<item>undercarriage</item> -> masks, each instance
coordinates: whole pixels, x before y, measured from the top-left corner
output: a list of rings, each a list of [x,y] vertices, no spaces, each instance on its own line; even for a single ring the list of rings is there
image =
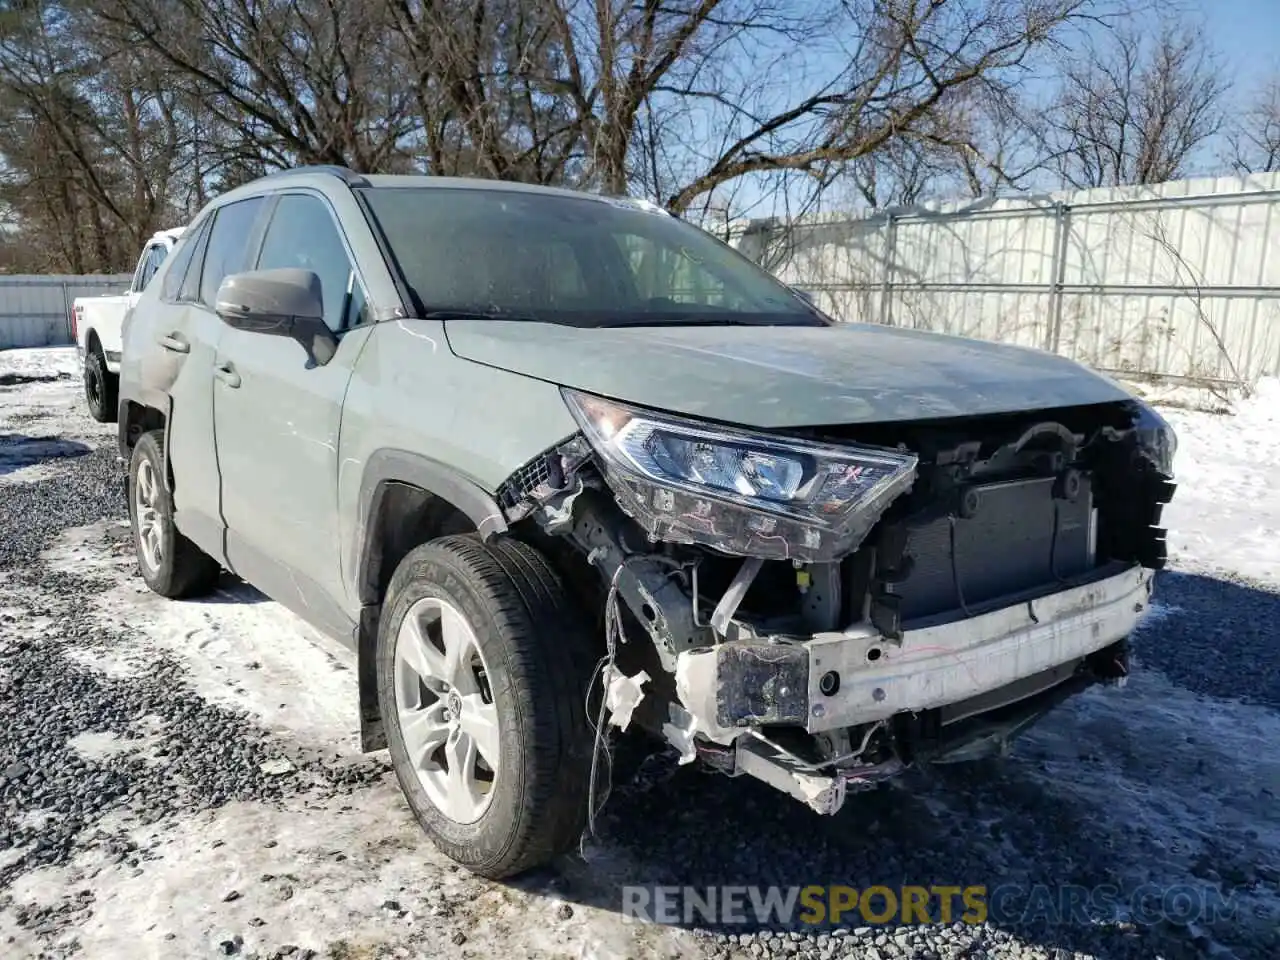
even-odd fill
[[[751,774],[828,815],[838,810],[846,797],[918,763],[960,761],[1007,749],[1011,740],[1053,706],[1092,684],[1122,682],[1128,671],[1127,636],[1144,615],[1166,553],[1160,513],[1174,492],[1169,458],[1139,405],[1113,403],[975,418],[806,429],[777,436],[789,443],[872,451],[881,451],[888,467],[855,512],[807,525],[791,516],[765,516],[729,499],[666,486],[617,468],[589,435],[576,435],[526,466],[499,493],[509,524],[559,558],[604,636],[605,704],[615,727],[641,726],[673,745],[685,763],[698,759],[730,775]]]

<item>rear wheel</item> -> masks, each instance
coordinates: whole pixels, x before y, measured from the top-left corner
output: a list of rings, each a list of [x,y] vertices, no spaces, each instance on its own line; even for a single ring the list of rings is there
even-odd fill
[[[220,564],[179,532],[174,523],[172,497],[165,483],[164,433],[160,429],[143,434],[133,449],[130,465],[128,488],[130,516],[140,571],[149,588],[158,594],[173,599],[197,596],[211,592],[216,586],[220,571]]]
[[[451,536],[415,548],[400,564],[390,585],[380,621],[376,661],[380,707],[397,778],[416,817],[444,854],[477,873],[492,878],[507,877],[546,863],[573,845],[584,826],[592,740],[584,703],[593,660],[579,614],[561,581],[541,553],[516,540],[498,540],[485,545],[476,536]]]
[[[87,404],[90,415],[98,422],[116,422],[118,414],[118,377],[107,369],[105,359],[100,347],[96,346],[91,349],[86,357],[83,376]]]

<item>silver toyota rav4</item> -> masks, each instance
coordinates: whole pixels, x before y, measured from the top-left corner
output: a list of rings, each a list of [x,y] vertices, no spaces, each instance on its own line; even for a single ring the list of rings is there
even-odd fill
[[[1126,637],[1144,614],[1165,551],[1160,509],[1172,496],[1173,433],[1158,415],[1107,379],[1046,352],[834,320],[722,242],[646,203],[507,183],[360,174],[319,167],[269,176],[221,196],[199,214],[138,302],[126,326],[120,384],[119,435],[141,574],[164,597],[196,597],[227,569],[357,650],[364,748],[387,747],[416,818],[450,857],[485,876],[508,876],[553,858],[581,834],[590,793],[608,777],[602,742],[620,729],[647,731],[691,762],[766,781],[822,813],[914,762],[956,760],[994,750],[1068,694],[1127,674]]]

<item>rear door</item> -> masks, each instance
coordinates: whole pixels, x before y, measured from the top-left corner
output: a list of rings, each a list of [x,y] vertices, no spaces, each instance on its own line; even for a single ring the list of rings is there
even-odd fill
[[[159,300],[161,309],[149,327],[155,345],[147,349],[165,369],[171,408],[168,448],[174,477],[175,522],[180,529],[207,552],[225,562],[218,462],[214,438],[215,360],[219,340],[227,328],[212,310],[217,289],[224,275],[245,269],[252,254],[258,222],[266,207],[266,198],[256,197],[218,206],[189,247],[186,243],[176,256],[189,258],[184,270],[181,261],[165,274]],[[156,302],[147,297],[143,306]]]
[[[334,358],[324,366],[311,365],[302,347],[292,339],[224,327],[218,344],[214,411],[223,516],[227,525],[227,561],[233,570],[329,632],[340,636],[350,630],[340,572],[337,509],[338,444],[342,405],[354,363],[372,327],[365,324],[365,297],[344,234],[327,200],[319,193],[301,192],[280,195],[269,216],[256,264],[257,270],[290,267],[311,270],[320,277],[326,324],[341,338]]]

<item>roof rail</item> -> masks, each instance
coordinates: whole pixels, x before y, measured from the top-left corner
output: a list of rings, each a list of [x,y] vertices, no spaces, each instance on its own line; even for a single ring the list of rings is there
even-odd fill
[[[368,182],[362,174],[357,173],[346,167],[338,165],[326,164],[322,165],[307,165],[285,169],[266,174],[258,179],[268,179],[296,174],[305,174],[312,173],[336,176],[349,186],[354,187],[369,186]]]

